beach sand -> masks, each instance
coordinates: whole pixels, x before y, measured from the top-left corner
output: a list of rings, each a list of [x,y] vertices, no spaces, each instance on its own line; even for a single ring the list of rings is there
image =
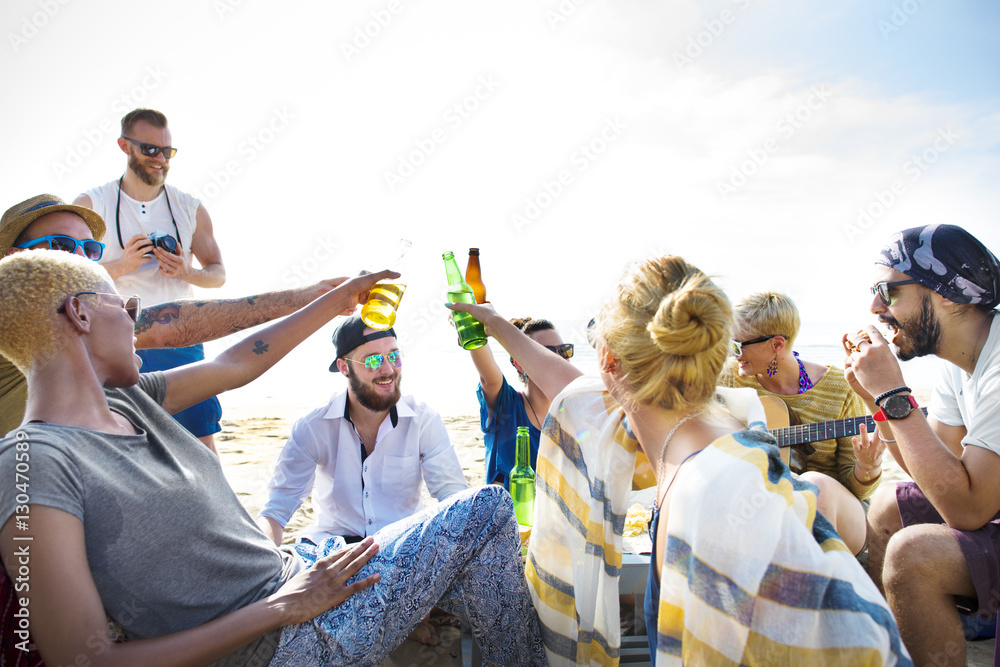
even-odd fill
[[[223,430],[216,438],[216,443],[227,479],[250,514],[254,517],[266,498],[266,488],[274,462],[289,433],[292,422],[300,415],[273,415],[244,419],[222,421]],[[406,667],[428,665],[457,666],[470,664],[471,639],[467,629],[438,628],[441,646],[429,647],[408,639],[383,663],[383,667]],[[484,451],[478,416],[452,416],[443,418],[470,486],[482,485],[485,481]],[[994,640],[989,639],[966,643],[968,665],[988,667],[993,664]],[[313,523],[313,511],[308,499],[295,515],[286,530],[286,541],[291,541],[300,530]],[[883,481],[909,481],[908,477],[887,453],[884,463]],[[436,502],[423,489],[425,504]]]

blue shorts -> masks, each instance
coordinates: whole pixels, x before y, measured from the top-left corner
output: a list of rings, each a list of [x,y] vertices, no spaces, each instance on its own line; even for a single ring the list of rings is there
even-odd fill
[[[222,414],[221,405],[217,398],[213,397],[172,415],[177,421],[196,437],[204,437],[221,431],[220,419]],[[142,360],[141,372],[146,372],[167,370],[205,359],[203,347],[201,344],[183,348],[145,349],[136,351]]]

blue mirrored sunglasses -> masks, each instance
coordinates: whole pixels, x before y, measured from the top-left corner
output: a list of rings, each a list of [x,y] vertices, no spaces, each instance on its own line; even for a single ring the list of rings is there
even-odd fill
[[[75,253],[78,247],[82,247],[85,256],[90,259],[96,261],[101,259],[106,245],[96,240],[80,240],[64,235],[48,235],[29,240],[17,245],[18,248],[33,248],[39,244],[46,243],[49,249]]]
[[[363,363],[366,368],[372,371],[376,371],[380,369],[384,362],[388,360],[389,364],[397,368],[401,367],[402,363],[401,351],[396,350],[385,355],[381,354],[373,354],[366,357],[362,360],[357,360],[344,357],[344,360],[355,363]]]

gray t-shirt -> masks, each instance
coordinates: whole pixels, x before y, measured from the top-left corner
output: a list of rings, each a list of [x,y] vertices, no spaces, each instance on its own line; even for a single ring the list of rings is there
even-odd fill
[[[84,526],[88,564],[106,612],[120,624],[130,640],[158,636],[200,625],[268,596],[303,567],[297,558],[276,548],[257,527],[225,480],[219,460],[161,408],[166,389],[163,373],[142,374],[137,386],[104,390],[111,408],[127,417],[142,433],[123,437],[80,428],[41,423],[23,425],[0,443],[0,470],[15,471],[16,444],[26,442],[29,455],[27,489],[0,483],[0,526],[13,515],[18,493],[26,493],[29,503],[60,509],[80,519]],[[223,662],[267,664],[281,631],[277,630]]]

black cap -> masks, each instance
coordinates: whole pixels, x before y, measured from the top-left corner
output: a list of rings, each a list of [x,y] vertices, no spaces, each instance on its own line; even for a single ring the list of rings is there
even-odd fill
[[[336,349],[336,358],[329,368],[329,372],[337,372],[336,360],[344,357],[358,347],[368,342],[388,337],[397,337],[393,327],[383,331],[374,331],[365,335],[366,326],[360,316],[356,315],[341,322],[335,330],[332,336],[332,341]]]

